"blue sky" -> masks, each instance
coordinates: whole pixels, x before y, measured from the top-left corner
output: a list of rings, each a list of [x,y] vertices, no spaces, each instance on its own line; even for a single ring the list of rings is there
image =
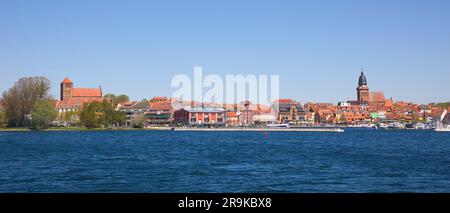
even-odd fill
[[[332,1],[193,1],[99,1],[66,0],[50,1],[0,0],[0,91],[8,90],[18,78],[26,76],[47,76],[52,82],[52,94],[58,98],[59,83],[66,76],[70,77],[77,87],[96,87],[101,84],[104,91],[110,93],[127,94],[133,99],[149,98],[157,95],[170,96],[175,89],[170,87],[170,79],[177,74],[192,74],[195,65],[201,65],[205,74],[280,74],[281,96],[293,98],[300,101],[334,102],[356,98],[355,90],[361,65],[365,69],[369,87],[373,91],[383,91],[387,97],[420,103],[450,101],[449,83],[450,77],[450,1],[361,1],[336,0]]]

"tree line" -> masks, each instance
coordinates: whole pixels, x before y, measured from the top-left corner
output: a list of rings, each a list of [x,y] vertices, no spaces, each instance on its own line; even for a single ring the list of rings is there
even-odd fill
[[[106,94],[104,102],[98,102],[84,103],[82,109],[77,111],[67,111],[62,113],[58,113],[55,108],[55,100],[49,95],[50,87],[50,81],[44,77],[27,77],[19,79],[9,90],[2,93],[2,101],[4,105],[4,112],[0,112],[0,128],[11,127],[27,127],[33,129],[45,129],[60,122],[65,122],[75,126],[81,125],[87,128],[94,128],[118,126],[123,126],[126,121],[126,115],[124,112],[115,110],[115,106],[119,103],[129,101],[128,96],[124,95],[116,96],[112,94]]]
[[[52,99],[49,94],[50,86],[50,81],[44,77],[27,77],[19,79],[8,91],[3,92],[2,97],[4,103],[5,111],[1,116],[0,114],[1,126],[20,127],[28,127],[37,129],[44,128],[48,128],[51,122],[57,117],[57,113],[54,108],[52,103]]]

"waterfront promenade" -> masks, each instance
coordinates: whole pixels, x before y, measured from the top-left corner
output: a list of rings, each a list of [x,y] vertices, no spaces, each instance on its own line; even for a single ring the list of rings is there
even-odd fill
[[[309,128],[161,128],[163,129],[167,129],[177,131],[219,131],[236,132],[234,131],[240,132],[238,131],[245,132],[344,132],[344,130],[340,128],[333,127],[327,128],[313,128],[307,127]]]

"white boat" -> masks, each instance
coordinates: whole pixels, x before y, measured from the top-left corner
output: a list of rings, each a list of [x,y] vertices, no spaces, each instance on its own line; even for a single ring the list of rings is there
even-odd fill
[[[448,124],[444,124],[444,119],[446,118],[447,114],[447,110],[445,110],[441,116],[441,118],[440,120],[437,124],[435,129],[434,130],[434,131],[443,132],[450,132],[450,125]]]
[[[267,127],[283,128],[289,128],[290,127],[289,124],[268,124]]]
[[[388,129],[388,127],[389,127],[387,123],[380,123],[379,126],[379,128],[384,129]]]
[[[402,123],[398,122],[396,122],[388,124],[388,129],[404,129],[405,127]]]
[[[441,132],[450,132],[450,125],[445,125],[441,124],[437,126],[434,130],[434,131]]]
[[[361,127],[364,128],[368,128],[377,129],[377,126],[374,124],[361,124]]]

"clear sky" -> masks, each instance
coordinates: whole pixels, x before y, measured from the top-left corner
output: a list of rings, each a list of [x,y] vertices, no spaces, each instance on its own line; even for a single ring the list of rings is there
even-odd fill
[[[131,98],[138,100],[158,95],[170,96],[174,90],[170,85],[171,77],[177,74],[192,74],[195,65],[202,65],[205,74],[280,74],[281,96],[293,98],[300,101],[333,102],[357,98],[355,90],[361,65],[365,69],[369,87],[373,91],[383,91],[386,96],[394,99],[421,103],[450,101],[450,1],[376,0],[294,1],[233,1],[229,0],[217,1],[206,0],[202,1],[168,1],[57,0],[53,1],[35,0],[0,0],[0,91],[6,90],[21,76],[47,76],[52,82],[52,94],[58,98],[59,84],[65,76],[70,77],[77,87],[96,87],[100,84],[106,93],[128,94]]]

